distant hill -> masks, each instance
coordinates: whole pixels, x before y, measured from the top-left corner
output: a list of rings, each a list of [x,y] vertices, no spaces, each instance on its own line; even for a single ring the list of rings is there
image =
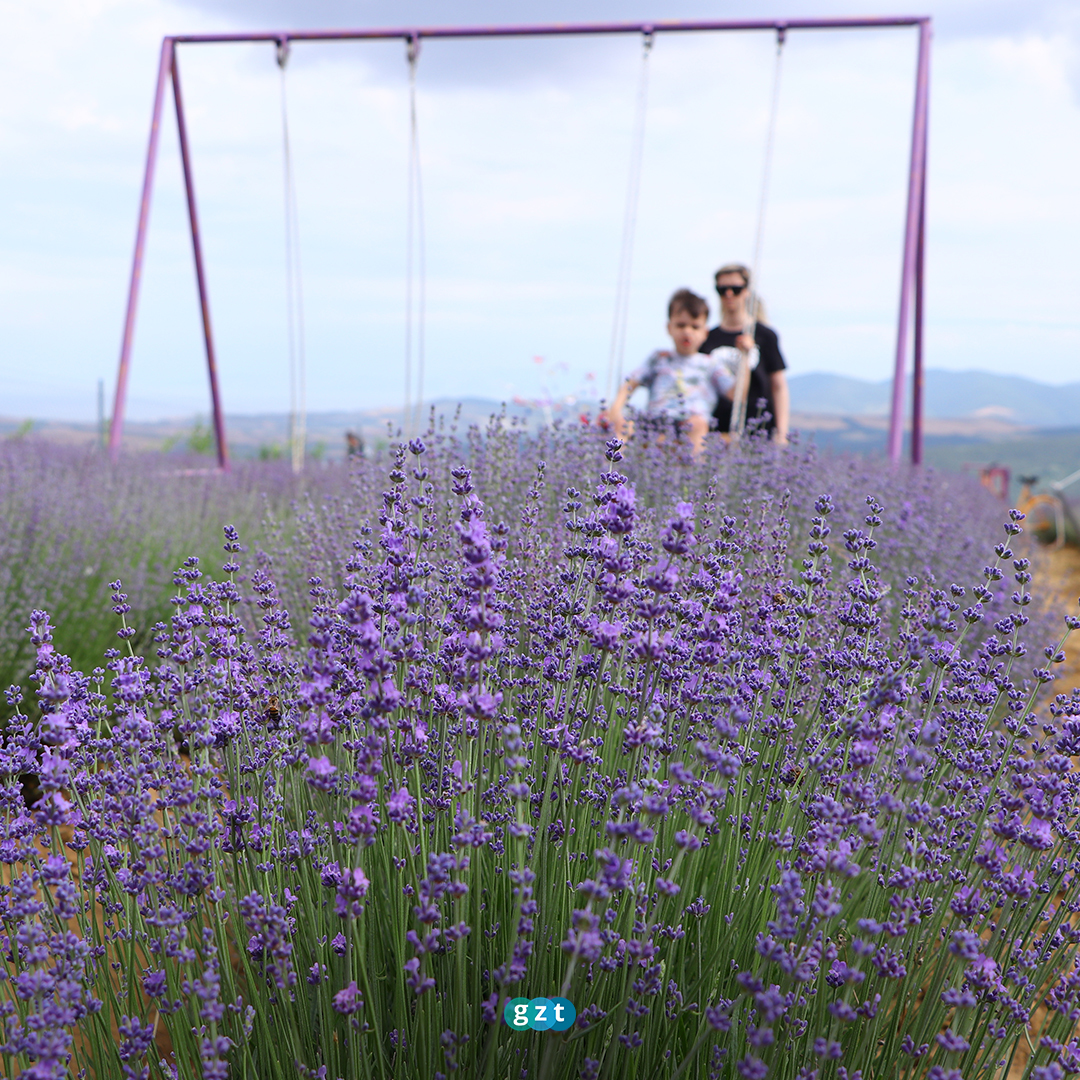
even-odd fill
[[[930,369],[925,379],[925,414],[928,419],[945,419],[1040,428],[1080,428],[1080,382],[1052,386],[1016,375]],[[790,374],[792,411],[803,416],[859,418],[869,420],[888,416],[891,396],[891,380],[871,381],[836,374],[811,372]],[[440,399],[423,406],[423,427],[432,408],[449,423],[457,413],[461,427],[486,423],[489,417],[505,408],[506,415],[533,426],[561,416],[567,418],[596,410],[596,402],[570,400],[547,408],[517,400],[503,404],[497,399],[475,397],[458,400]],[[400,407],[309,413],[308,441],[327,443],[327,450],[342,443],[345,430],[359,431],[368,442],[386,439],[387,426],[398,427],[403,414]],[[280,445],[287,437],[287,417],[283,414],[236,414],[226,416],[230,440],[243,449]],[[191,416],[149,421],[126,421],[125,438],[127,445],[149,447],[170,439],[187,439],[197,419]],[[94,437],[95,425],[16,417],[0,418],[0,438],[29,425],[35,433],[55,438],[87,440]],[[910,385],[905,410],[910,413]]]
[[[961,372],[932,369],[925,373],[925,411],[929,418],[983,418],[1048,428],[1080,426],[1080,382],[1058,385],[1049,385],[1021,377],[974,371]],[[891,380],[875,382],[827,373],[792,374],[790,381],[793,412],[862,416],[887,414],[890,408]]]
[[[926,374],[926,462],[954,470],[992,462],[1012,468],[1014,476],[1037,473],[1044,483],[1071,474],[1080,464],[1080,382],[1055,387],[1018,376],[932,370]],[[881,455],[885,448],[891,387],[889,381],[873,382],[833,374],[813,373],[791,375],[793,426],[804,440],[841,451]],[[432,408],[446,431],[456,424],[459,434],[473,424],[485,426],[493,414],[504,413],[508,420],[532,429],[554,419],[575,422],[579,412],[595,413],[596,403],[568,401],[552,408],[483,398],[467,398],[461,401],[442,399],[424,405],[421,426],[425,428]],[[307,445],[312,457],[343,458],[346,430],[361,434],[368,454],[381,452],[392,439],[387,430],[400,428],[401,407],[308,414]],[[207,419],[188,416],[156,421],[128,421],[124,427],[124,447],[136,450],[193,450],[210,454],[213,445]],[[230,448],[235,457],[277,457],[287,453],[288,417],[282,414],[229,414],[226,419]],[[68,442],[97,442],[96,424],[0,418],[0,438],[26,435]]]
[[[309,413],[307,417],[307,444],[311,452],[331,458],[344,456],[346,431],[358,433],[369,450],[386,445],[389,431],[399,430],[404,412],[399,406],[377,409]],[[485,426],[493,415],[505,414],[507,419],[535,427],[546,421],[570,414],[565,407],[552,413],[517,403],[480,398],[440,399],[426,403],[420,413],[418,429],[426,430],[432,409],[445,430],[455,427],[462,433],[472,425]],[[135,450],[178,450],[199,448],[198,452],[209,453],[213,444],[209,418],[205,414],[152,421],[129,420],[124,423],[123,446]],[[289,436],[289,417],[285,414],[226,414],[225,422],[228,442],[233,453],[239,456],[279,456],[285,452]],[[95,424],[35,419],[0,418],[0,438],[29,434],[58,441],[84,443],[98,441],[100,435]]]

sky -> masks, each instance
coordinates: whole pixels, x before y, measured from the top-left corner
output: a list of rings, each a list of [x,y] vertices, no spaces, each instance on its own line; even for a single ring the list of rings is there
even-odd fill
[[[612,0],[393,0],[42,0],[0,0],[6,42],[0,92],[0,415],[92,420],[100,379],[111,409],[161,36],[171,33],[295,28],[840,15],[856,13],[851,4]],[[418,132],[426,234],[425,397],[590,397],[606,388],[642,42],[631,36],[423,42],[418,67]],[[929,367],[1021,374],[1052,384],[1079,378],[1080,204],[1080,5],[942,0],[909,9],[933,17],[928,197],[926,354]],[[826,371],[878,380],[892,374],[915,70],[916,30],[791,32],[785,48],[758,280],[792,374]],[[295,44],[285,73],[302,273],[308,408],[321,411],[401,405],[404,394],[408,124],[407,67],[403,42]],[[690,286],[715,304],[710,272],[722,262],[753,258],[776,46],[771,33],[658,35],[652,53],[623,370],[664,344],[665,302],[675,288]],[[271,44],[181,46],[179,57],[224,405],[233,413],[284,412],[289,406],[281,83]],[[142,419],[207,413],[207,384],[172,98],[166,103],[131,370],[127,415]],[[904,4],[859,0],[857,14],[895,14]]]

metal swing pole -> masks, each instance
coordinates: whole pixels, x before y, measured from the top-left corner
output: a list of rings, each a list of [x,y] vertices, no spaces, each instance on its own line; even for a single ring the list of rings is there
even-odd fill
[[[920,208],[915,274],[913,365],[911,460],[913,465],[921,465],[923,458],[924,369],[923,362],[924,316],[924,276],[926,189],[926,174],[924,168],[920,198]]]
[[[167,79],[172,68],[174,55],[174,39],[166,36],[162,43],[152,115],[151,126],[137,226],[135,245],[112,416],[110,422],[108,445],[110,457],[115,461],[119,456],[128,381],[130,372],[130,360],[145,250],[145,244],[159,140],[161,116]]]
[[[923,231],[923,206],[925,199],[925,176],[927,143],[929,60],[931,29],[929,19],[923,19],[919,24],[919,42],[908,194],[896,351],[889,433],[887,446],[889,459],[898,464],[902,453],[907,340],[912,284],[917,294],[915,340],[918,347],[918,373],[921,378],[923,305],[922,300],[922,258],[920,250],[920,237]],[[920,388],[917,405],[920,412],[919,425],[920,444],[922,429],[922,397]],[[912,449],[913,459],[916,451],[913,437]]]
[[[223,469],[228,469],[228,453],[218,382],[191,166],[174,38],[166,37],[162,44],[142,192],[114,403],[109,432],[109,453],[114,461],[119,457],[138,301],[141,283],[154,176],[159,146],[161,120],[166,82],[171,78],[177,122],[207,358],[218,465]]]
[[[208,297],[198,224],[193,179],[182,100],[177,59],[174,51],[172,62],[172,81],[187,202],[208,369],[218,465],[224,470],[229,468],[228,449],[225,434],[224,416],[222,412],[208,302]]]

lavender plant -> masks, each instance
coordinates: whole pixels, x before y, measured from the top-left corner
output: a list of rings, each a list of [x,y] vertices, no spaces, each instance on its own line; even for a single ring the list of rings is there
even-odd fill
[[[838,508],[839,532],[862,525],[861,502],[867,490],[873,489],[893,510],[877,533],[879,573],[888,590],[878,606],[895,626],[907,575],[948,582],[966,579],[983,565],[986,539],[999,525],[1000,508],[970,481],[929,470],[884,470],[863,458],[819,454],[814,444],[780,454],[756,437],[730,447],[716,440],[701,458],[692,458],[683,444],[635,444],[632,459],[622,466],[634,487],[638,517],[646,529],[655,529],[655,515],[670,507],[673,498],[698,499],[747,523],[748,543],[758,557],[770,546],[788,576],[799,571],[800,552],[789,549],[786,532],[809,529],[817,493],[830,491]],[[517,530],[539,460],[546,463],[544,478],[531,515],[534,548],[556,556],[549,564],[556,573],[563,517],[572,503],[589,504],[589,487],[604,466],[604,436],[587,426],[554,426],[529,437],[515,421],[496,415],[483,433],[474,427],[461,436],[452,424],[432,423],[424,437],[428,496],[439,513],[454,515],[454,469],[468,466],[474,485],[484,492],[487,514]],[[288,518],[272,522],[259,539],[273,562],[275,580],[293,618],[305,623],[311,610],[310,578],[343,596],[346,563],[340,552],[351,550],[358,522],[375,523],[381,511],[386,469],[382,460],[358,461],[343,486],[328,486],[293,503]],[[435,542],[450,551],[453,541],[444,528],[437,529]]]
[[[1076,828],[1080,693],[1039,701],[1063,655],[1060,636],[1032,659],[1023,640],[1044,628],[1031,617],[1031,562],[1011,546],[1022,529],[1015,511],[981,573],[935,479],[881,478],[891,496],[851,497],[863,476],[841,474],[831,496],[809,490],[813,458],[753,446],[711,466],[679,463],[677,448],[653,447],[630,469],[612,439],[596,481],[584,486],[595,441],[549,465],[527,460],[514,433],[458,447],[468,465],[449,466],[450,445],[400,447],[369,524],[354,512],[373,501],[364,483],[347,499],[311,502],[297,538],[247,560],[236,529],[225,529],[228,560],[216,581],[191,557],[175,575],[174,615],[154,628],[154,658],[136,653],[124,586],[111,585],[122,646],[87,676],[55,649],[48,615],[33,613],[34,701],[10,690],[8,736],[1,753],[4,1074],[56,1078],[72,1069],[119,1077],[611,1077],[972,1078],[1004,1075],[1022,1043],[1033,1080],[1080,1071]],[[509,999],[560,996],[575,1003],[578,1021],[567,1032],[513,1031],[501,1019]],[[302,631],[282,602],[279,584],[317,563]],[[17,779],[32,769],[42,797],[28,808]]]
[[[192,462],[157,454],[130,455],[114,466],[99,453],[32,438],[0,441],[0,616],[0,685],[23,679],[33,655],[25,631],[30,610],[48,608],[58,625],[57,642],[81,667],[92,668],[115,637],[108,610],[100,601],[107,581],[122,574],[141,631],[169,615],[172,571],[187,554],[211,558],[218,548],[221,524],[228,519],[253,532],[270,506],[285,509],[296,495],[290,473],[279,465],[239,465],[227,476],[182,468]]]

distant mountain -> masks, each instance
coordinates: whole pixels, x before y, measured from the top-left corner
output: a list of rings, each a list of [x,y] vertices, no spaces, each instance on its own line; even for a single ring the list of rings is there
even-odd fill
[[[1021,377],[974,371],[961,372],[932,369],[925,373],[925,411],[929,418],[990,418],[1039,427],[1080,427],[1080,382],[1054,386]],[[809,373],[790,376],[792,407],[795,412],[840,415],[879,415],[888,413],[891,399],[891,380],[875,382],[826,373]]]
[[[964,442],[1019,438],[1039,429],[1040,436],[1065,429],[1080,433],[1080,381],[1056,387],[1020,377],[973,371],[955,372],[934,369],[926,373],[926,435],[929,441]],[[822,444],[875,453],[884,445],[891,392],[890,381],[873,382],[834,374],[810,373],[790,376],[793,425]],[[484,427],[493,415],[504,414],[508,421],[533,429],[552,420],[575,420],[579,412],[595,413],[596,402],[562,402],[549,407],[481,398],[442,399],[427,403],[421,412],[419,430],[426,429],[432,408],[446,431],[455,426],[462,433],[474,424]],[[402,422],[400,406],[353,411],[313,412],[307,416],[307,441],[312,453],[329,457],[344,456],[346,431],[358,433],[370,451],[386,445]],[[125,422],[124,445],[131,449],[202,449],[205,453],[213,445],[207,417]],[[229,444],[238,456],[276,456],[285,452],[288,435],[288,417],[283,414],[229,414],[226,418]],[[87,442],[99,437],[95,425],[0,417],[0,438],[29,433],[56,440]],[[904,413],[910,415],[910,393]]]
[[[364,410],[308,413],[306,425],[308,451],[331,458],[344,456],[346,431],[358,434],[369,450],[386,445],[392,431],[400,430],[404,411],[400,406]],[[464,433],[472,424],[484,428],[494,416],[505,415],[506,420],[536,429],[540,424],[572,414],[565,406],[546,411],[518,403],[471,397],[462,399],[441,399],[425,403],[418,416],[416,430],[426,430],[433,409],[441,429]],[[123,446],[135,450],[195,450],[202,453],[211,453],[213,442],[211,423],[205,415],[198,417],[177,417],[153,421],[127,420],[123,427]],[[227,414],[225,420],[227,439],[232,452],[240,457],[263,456],[276,457],[285,453],[289,437],[289,417],[285,414]],[[0,438],[30,435],[65,442],[98,442],[101,436],[95,424],[58,421],[8,418],[0,416]]]

